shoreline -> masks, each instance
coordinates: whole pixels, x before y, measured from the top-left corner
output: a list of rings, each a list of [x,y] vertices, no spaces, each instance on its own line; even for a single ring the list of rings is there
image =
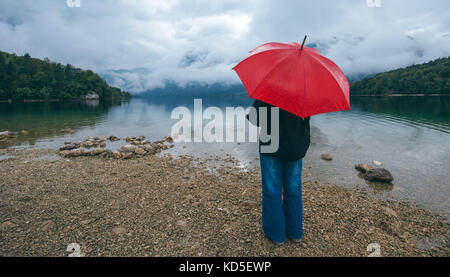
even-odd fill
[[[409,97],[443,97],[449,97],[450,95],[450,94],[401,94],[379,95],[374,95],[358,94],[356,95],[350,94],[350,97]],[[7,100],[0,100],[0,103],[6,103],[21,102],[25,103],[40,102],[59,102],[70,101],[83,100],[85,99],[74,98],[72,99],[53,99],[33,100],[23,99],[18,101],[16,100],[9,101]],[[147,96],[135,96],[135,98],[145,98],[149,96]],[[129,100],[132,98],[120,98],[121,101],[125,100]],[[234,95],[232,94],[229,96],[242,96],[242,94],[238,94]]]
[[[261,189],[259,168],[249,168],[244,171],[237,168],[238,162],[231,158],[210,157],[201,159],[185,156],[174,158],[169,154],[161,156],[147,156],[125,160],[93,157],[57,158],[57,151],[48,149],[28,150],[2,149],[0,155],[15,156],[0,161],[1,197],[0,213],[1,233],[3,238],[0,242],[1,256],[67,256],[66,248],[69,243],[79,243],[85,256],[368,256],[367,245],[371,243],[380,243],[382,256],[448,256],[450,252],[448,228],[450,224],[445,218],[409,203],[398,201],[374,199],[362,188],[345,188],[331,184],[303,182],[304,210],[304,238],[302,243],[296,244],[289,241],[279,248],[266,240],[261,230]],[[216,165],[210,168],[206,165],[211,160]],[[302,174],[308,174],[307,168]]]

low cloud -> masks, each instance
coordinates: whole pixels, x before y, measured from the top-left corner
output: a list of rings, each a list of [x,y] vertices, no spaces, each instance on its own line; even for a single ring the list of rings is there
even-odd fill
[[[306,33],[309,37],[308,43],[336,62],[349,77],[379,72],[450,55],[450,2],[446,0],[423,1],[419,0],[382,0],[380,8],[369,8],[365,0],[320,1],[230,0],[217,1],[201,0],[182,1],[178,0],[131,1],[121,0],[81,0],[81,8],[69,8],[64,0],[17,1],[13,0],[2,0],[0,4],[0,50],[20,54],[29,53],[33,56],[41,58],[48,57],[52,60],[94,70],[105,76],[110,83],[137,93],[164,85],[168,81],[174,81],[183,86],[190,82],[219,83],[233,84],[240,82],[231,68],[252,49],[260,44],[271,41],[288,42],[301,40]]]

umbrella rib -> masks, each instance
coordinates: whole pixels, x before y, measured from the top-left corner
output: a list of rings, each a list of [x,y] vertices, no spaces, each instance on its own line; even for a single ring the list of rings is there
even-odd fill
[[[336,84],[337,84],[340,89],[341,87],[341,93],[344,94],[345,99],[346,97],[344,93],[344,91],[341,86],[336,79],[336,77],[328,70],[326,70],[327,73],[332,76],[332,78]],[[314,60],[326,68],[327,68],[322,62],[313,55],[311,55],[308,53],[307,53],[309,56],[313,58],[313,60]],[[336,67],[340,68],[336,65],[335,63]]]
[[[236,70],[234,69],[237,68],[240,64],[244,62],[248,59],[255,57],[260,54],[262,54],[266,52],[273,51],[285,51],[288,49],[284,49],[280,48],[281,49],[269,49],[255,53],[256,54],[252,54],[248,56],[237,64],[237,65],[232,68],[232,70]]]
[[[289,55],[288,55],[284,58],[276,65],[271,69],[263,79],[256,87],[253,91],[252,94],[257,91],[261,84],[265,82],[268,77],[269,76],[270,76],[272,72],[273,72],[284,62],[289,58],[295,54],[297,53],[297,51],[293,51],[293,53]]]

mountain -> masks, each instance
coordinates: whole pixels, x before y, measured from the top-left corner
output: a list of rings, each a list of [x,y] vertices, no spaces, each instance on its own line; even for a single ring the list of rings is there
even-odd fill
[[[246,95],[246,90],[242,84],[225,84],[219,83],[209,84],[198,82],[193,82],[189,83],[184,86],[181,86],[175,82],[167,82],[163,88],[157,88],[143,92],[135,96],[140,97],[167,96],[179,95],[188,96],[197,96],[199,97],[209,95]]]
[[[352,83],[350,87],[350,93],[353,95],[380,95],[403,94],[450,94],[450,57],[445,58],[441,58],[424,64],[414,65],[399,69],[377,74]]]
[[[0,51],[0,99],[24,99],[28,100],[51,99],[65,99],[78,98],[82,96],[95,93],[99,95],[100,99],[111,98],[129,98],[130,94],[119,89],[108,85],[105,80],[90,70],[84,70],[75,68],[71,65],[64,65],[52,62],[48,59],[43,60],[32,58],[27,53],[23,56],[18,56]]]

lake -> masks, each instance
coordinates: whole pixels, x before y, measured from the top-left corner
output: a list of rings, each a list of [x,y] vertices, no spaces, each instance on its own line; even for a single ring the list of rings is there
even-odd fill
[[[360,186],[366,188],[375,197],[399,199],[412,202],[450,218],[450,97],[365,97],[351,97],[351,111],[339,112],[314,116],[311,120],[311,129],[312,143],[303,164],[310,175],[305,180],[347,186]],[[0,142],[0,148],[10,147],[23,148],[57,148],[67,141],[83,140],[90,136],[105,136],[114,135],[122,138],[126,136],[144,135],[151,140],[158,140],[170,134],[172,126],[179,120],[171,119],[172,110],[180,105],[193,109],[194,98],[181,96],[155,97],[150,98],[135,98],[125,102],[70,102],[0,103],[0,131],[27,131],[27,135],[21,135],[14,141]],[[168,152],[174,155],[189,154],[201,157],[211,155],[224,156],[228,154],[238,159],[242,167],[258,165],[257,143],[203,143],[179,143]],[[386,185],[367,182],[359,176],[354,168],[355,164],[364,163],[371,165],[374,160],[378,161],[393,174],[395,179],[392,185]],[[247,107],[253,102],[244,95],[202,96],[203,109],[214,106],[220,108],[240,106]],[[333,161],[327,162],[320,159],[321,153],[330,153],[333,157]],[[116,143],[108,143],[108,148],[118,148],[125,143],[121,141]],[[60,131],[65,128],[72,128],[75,133],[62,135]],[[205,119],[202,124],[209,123]]]

